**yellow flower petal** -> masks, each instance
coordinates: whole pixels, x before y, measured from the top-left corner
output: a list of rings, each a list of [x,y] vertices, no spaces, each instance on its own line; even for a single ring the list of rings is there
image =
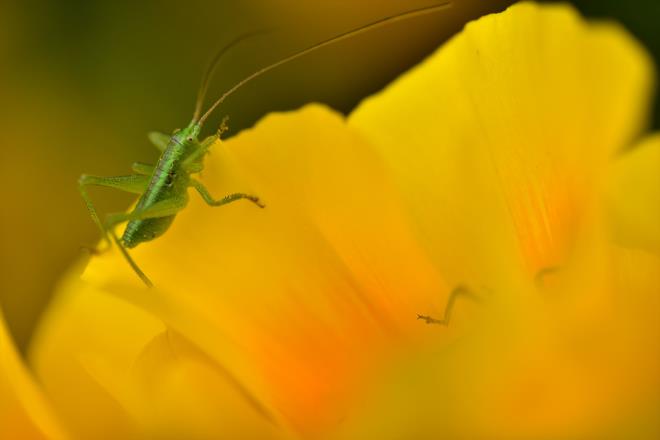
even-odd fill
[[[416,214],[421,233],[443,269],[450,268],[449,279],[494,280],[491,298],[483,303],[485,315],[459,343],[448,347],[440,343],[430,352],[407,360],[399,371],[382,379],[369,411],[357,417],[341,438],[605,438],[654,438],[658,436],[657,411],[660,406],[660,347],[657,341],[660,305],[660,259],[645,252],[611,248],[602,227],[602,186],[614,153],[625,148],[636,134],[644,115],[652,72],[647,56],[616,25],[586,25],[569,7],[520,4],[499,15],[482,18],[419,67],[356,110],[350,121],[382,150]],[[533,275],[544,268],[555,267],[551,282],[538,288],[500,282],[504,272],[500,257],[514,260],[517,252],[523,267]],[[504,295],[517,299],[503,307],[494,305]],[[641,181],[621,185],[627,191],[637,190]],[[656,175],[659,169],[655,161],[644,175]],[[642,189],[643,197],[655,197],[653,192]],[[632,218],[650,220],[649,214]],[[627,204],[641,207],[637,199]]]
[[[298,432],[314,434],[336,425],[347,413],[351,396],[358,392],[360,382],[381,356],[391,355],[396,348],[429,335],[416,313],[442,315],[449,290],[411,233],[394,188],[369,145],[347,127],[341,116],[320,106],[310,106],[295,113],[267,116],[256,128],[215,146],[204,173],[204,181],[216,198],[235,191],[257,193],[267,206],[262,210],[245,201],[216,209],[206,206],[195,193],[166,236],[136,249],[132,254],[156,283],[156,289],[147,292],[116,251],[92,260],[83,278],[106,292],[131,300],[152,312],[228,370],[274,419]]]
[[[155,434],[218,436],[224,424],[214,413],[229,414],[231,435],[249,428],[260,437],[294,434],[309,437],[327,436],[358,410],[359,399],[392,360],[421,346],[441,347],[441,361],[423,355],[424,363],[408,362],[414,382],[404,374],[385,384],[378,427],[392,427],[382,435],[410,434],[409,412],[420,402],[423,423],[416,433],[485,435],[504,431],[517,435],[591,432],[623,403],[646,403],[657,395],[642,392],[645,385],[655,386],[658,347],[645,336],[654,326],[656,260],[635,254],[633,267],[644,267],[643,273],[617,270],[626,266],[604,241],[600,191],[611,156],[637,134],[651,75],[647,56],[615,25],[586,26],[569,7],[522,4],[499,16],[479,20],[420,67],[356,111],[349,122],[321,106],[310,106],[294,113],[269,116],[253,129],[214,147],[203,180],[217,198],[232,192],[254,192],[268,205],[264,211],[244,201],[216,210],[205,205],[195,194],[166,235],[131,252],[157,287],[147,291],[115,250],[91,261],[83,277],[87,284],[69,283],[62,288],[65,307],[56,306],[35,349],[38,371],[69,421],[75,412],[65,385],[75,388],[73,395],[85,402],[81,389],[90,393],[90,405],[131,432],[137,428]],[[415,319],[418,312],[442,317],[450,288],[465,282],[484,284],[495,298],[510,296],[516,301],[486,301],[484,318],[457,342],[452,334],[461,328],[460,307],[449,331],[435,332]],[[637,286],[617,334],[615,301],[628,286]],[[561,266],[553,282],[535,287],[528,282],[539,270]],[[97,422],[92,419],[81,432],[92,435]],[[621,379],[626,371],[636,372],[631,382]],[[443,351],[448,341],[456,342],[452,351]],[[89,337],[76,334],[89,327]],[[410,228],[409,207],[416,227]],[[137,336],[125,333],[134,326]]]
[[[78,438],[234,438],[240,433],[263,439],[283,437],[274,435],[275,425],[258,412],[259,408],[252,404],[230,374],[184,339],[170,331],[158,320],[131,304],[81,282],[71,280],[63,285],[56,302],[41,325],[32,348],[34,363],[40,379],[62,418],[66,420]]]
[[[660,134],[656,134],[643,141],[637,146],[621,155],[614,163],[609,183],[609,194],[615,230],[620,241],[628,245],[653,251],[660,255]]]
[[[226,370],[207,355],[175,332],[168,330],[155,337],[147,346],[136,360],[133,368],[137,410],[146,426],[145,432],[151,437],[162,438],[184,438],[195,439],[220,438],[273,439],[284,438],[281,430],[258,403],[235,380]]]
[[[92,287],[75,280],[66,280],[38,328],[31,346],[30,359],[38,377],[61,419],[65,421],[74,435],[81,438],[129,438],[138,430],[124,402],[119,401],[117,395],[130,373],[131,365],[146,343],[165,328],[163,324],[146,313],[111,296],[100,293]],[[112,371],[111,380],[102,374],[106,371]]]
[[[660,434],[657,412],[660,407],[660,343],[657,337],[660,320],[660,258],[645,252],[612,248],[602,243],[598,250],[586,260],[577,262],[579,276],[570,270],[557,273],[562,288],[541,297],[534,291],[517,297],[533,298],[520,309],[494,309],[488,302],[484,302],[483,316],[460,342],[449,347],[439,344],[433,349],[409,358],[390,374],[383,376],[364,413],[356,415],[340,438],[344,439],[447,438],[465,439],[478,438],[629,438],[652,439]],[[586,300],[592,307],[586,311],[578,305]]]
[[[45,399],[28,372],[14,346],[5,324],[3,315],[0,310],[0,439],[64,439],[68,437],[53,414],[49,404]]]
[[[350,122],[377,146],[400,184],[421,231],[420,237],[453,284],[474,279],[491,283],[502,274],[501,258],[515,262],[532,276],[544,269],[562,264],[572,250],[574,237],[579,236],[584,216],[594,202],[593,188],[598,185],[611,154],[625,147],[638,132],[645,117],[652,78],[651,62],[645,51],[616,24],[587,24],[567,5],[542,6],[527,2],[514,5],[504,13],[487,16],[467,25],[464,31],[416,68],[393,83],[385,91],[367,100],[351,114]]]

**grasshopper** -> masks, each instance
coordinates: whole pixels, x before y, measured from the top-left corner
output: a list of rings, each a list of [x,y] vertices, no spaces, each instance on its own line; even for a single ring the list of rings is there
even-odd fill
[[[105,177],[83,174],[78,181],[80,193],[93,220],[100,230],[109,247],[114,242],[137,275],[149,288],[154,285],[132,258],[127,250],[135,247],[141,243],[153,240],[166,232],[179,212],[188,204],[188,188],[194,188],[209,206],[221,206],[240,200],[247,200],[261,208],[266,207],[257,196],[244,193],[233,193],[216,200],[194,175],[202,171],[204,166],[204,158],[212,144],[217,140],[225,129],[224,120],[217,134],[198,140],[204,123],[213,111],[227,98],[247,83],[275,68],[326,46],[393,22],[439,11],[451,5],[447,2],[412,10],[378,20],[322,41],[259,69],[244,78],[225,92],[202,114],[202,106],[213,72],[225,53],[245,39],[260,32],[243,35],[233,40],[216,54],[203,76],[191,122],[185,128],[176,130],[170,135],[152,132],[148,138],[162,154],[155,166],[137,162],[132,165],[133,174],[121,176]],[[89,185],[114,188],[140,196],[134,209],[129,212],[108,214],[102,222],[87,191]],[[128,222],[121,238],[116,235],[115,227],[124,222]]]

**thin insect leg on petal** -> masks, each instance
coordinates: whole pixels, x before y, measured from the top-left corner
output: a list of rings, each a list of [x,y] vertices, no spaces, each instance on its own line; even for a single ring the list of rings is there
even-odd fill
[[[113,228],[109,228],[108,232],[119,249],[125,259],[134,271],[138,276],[149,288],[153,288],[153,284],[147,276],[140,268],[130,255],[120,239],[117,236]]]
[[[537,273],[534,278],[534,282],[537,287],[540,288],[544,287],[548,279],[554,275],[556,275],[560,268],[559,266],[551,266],[540,269]]]
[[[465,286],[459,285],[451,291],[446,305],[444,315],[442,319],[437,319],[427,315],[417,314],[417,320],[424,320],[428,324],[435,324],[448,326],[456,299],[461,296],[471,299],[479,303],[480,298],[471,290]]]

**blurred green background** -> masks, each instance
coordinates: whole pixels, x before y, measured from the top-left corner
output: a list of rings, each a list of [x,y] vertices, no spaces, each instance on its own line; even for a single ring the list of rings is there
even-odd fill
[[[146,133],[154,129],[168,133],[190,121],[199,80],[209,57],[224,43],[243,32],[263,28],[275,28],[273,34],[244,43],[230,54],[219,68],[209,95],[215,96],[254,69],[335,34],[402,11],[432,4],[432,0],[253,0],[183,1],[5,0],[0,4],[0,129],[2,133],[0,164],[0,301],[19,346],[23,348],[60,275],[83,254],[79,246],[95,243],[99,235],[78,194],[76,180],[81,173],[116,175],[129,173],[132,161],[156,162],[158,152],[147,142]],[[514,1],[455,0],[452,8],[442,13],[397,23],[325,49],[278,69],[246,87],[231,98],[206,126],[211,134],[223,114],[230,115],[230,134],[249,126],[268,112],[296,108],[310,101],[324,102],[345,112],[423,58],[468,21],[489,12],[499,11]],[[590,16],[618,18],[660,59],[660,1],[585,0],[572,2]],[[103,189],[92,192],[101,212],[124,210],[133,197]],[[654,126],[660,128],[660,119],[656,111]]]

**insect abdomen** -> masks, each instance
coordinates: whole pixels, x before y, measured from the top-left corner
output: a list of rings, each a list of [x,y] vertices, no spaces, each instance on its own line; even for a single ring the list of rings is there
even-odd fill
[[[139,243],[152,240],[162,235],[169,228],[175,217],[174,215],[170,216],[140,220],[134,220],[129,222],[122,236],[122,241],[127,248],[132,248],[138,245]]]
[[[176,198],[187,198],[187,188],[189,181],[189,174],[180,168],[180,162],[192,145],[173,136],[168,147],[161,157],[152,175],[148,188],[138,201],[135,211],[146,211],[159,202]],[[176,215],[166,215],[168,216],[131,220],[128,224],[122,236],[122,241],[127,248],[132,248],[143,242],[152,240],[163,234],[169,228]]]

